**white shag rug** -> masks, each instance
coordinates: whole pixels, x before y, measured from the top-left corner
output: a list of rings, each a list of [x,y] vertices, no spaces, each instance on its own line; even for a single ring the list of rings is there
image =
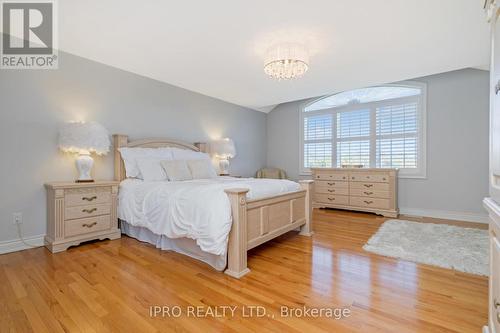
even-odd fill
[[[443,224],[422,223],[403,220],[390,220],[385,222],[363,247],[366,251],[390,257],[457,270],[463,272],[486,276],[489,275],[489,236],[487,230],[460,227]]]

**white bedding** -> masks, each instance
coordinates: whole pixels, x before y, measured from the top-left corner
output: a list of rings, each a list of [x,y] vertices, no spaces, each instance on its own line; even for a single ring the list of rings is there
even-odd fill
[[[299,184],[288,180],[219,177],[210,179],[170,182],[166,181],[150,182],[134,179],[126,179],[120,184],[118,217],[133,226],[146,228],[157,235],[162,235],[174,239],[183,237],[193,239],[202,251],[216,255],[226,255],[227,249],[228,237],[232,222],[230,202],[224,190],[231,188],[249,188],[247,195],[248,200],[262,198],[299,190]]]

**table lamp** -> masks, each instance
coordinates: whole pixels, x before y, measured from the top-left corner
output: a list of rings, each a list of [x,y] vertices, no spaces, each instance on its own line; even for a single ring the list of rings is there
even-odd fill
[[[100,124],[96,122],[70,122],[65,124],[60,128],[59,135],[59,148],[64,152],[77,153],[76,166],[79,173],[79,177],[75,182],[95,182],[92,178],[91,173],[94,161],[90,154],[94,153],[97,155],[105,155],[109,152],[110,142],[108,131]]]
[[[219,159],[220,175],[229,175],[229,170],[228,172],[229,164],[229,159],[236,157],[236,151],[235,146],[233,140],[227,138],[223,138],[225,139],[216,140],[212,142],[210,147],[212,154]]]

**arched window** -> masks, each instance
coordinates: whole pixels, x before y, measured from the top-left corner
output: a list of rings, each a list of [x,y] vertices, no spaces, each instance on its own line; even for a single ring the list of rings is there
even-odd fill
[[[359,166],[375,168],[398,168],[401,177],[425,177],[425,129],[426,87],[424,83],[407,82],[400,84],[379,86],[348,91],[325,97],[305,105],[301,113],[301,135],[302,139],[301,172],[307,174],[312,167],[348,167]]]

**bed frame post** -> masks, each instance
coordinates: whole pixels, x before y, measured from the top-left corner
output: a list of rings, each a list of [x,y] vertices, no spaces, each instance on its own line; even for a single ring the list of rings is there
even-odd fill
[[[197,142],[193,144],[198,148],[200,152],[205,153],[209,153],[209,148],[207,143],[203,142]]]
[[[232,227],[229,235],[228,254],[228,263],[225,273],[235,278],[240,278],[251,271],[247,268],[247,209],[246,194],[250,189],[226,189],[225,191],[229,197],[232,213]]]
[[[114,156],[114,179],[117,181],[123,181],[126,177],[125,171],[124,164],[119,151],[117,149],[128,146],[128,135],[113,134]]]
[[[305,236],[312,236],[314,232],[312,226],[313,222],[312,221],[312,191],[314,180],[301,180],[299,182],[302,190],[306,190],[305,205],[305,214],[306,222],[301,228],[299,234]]]

